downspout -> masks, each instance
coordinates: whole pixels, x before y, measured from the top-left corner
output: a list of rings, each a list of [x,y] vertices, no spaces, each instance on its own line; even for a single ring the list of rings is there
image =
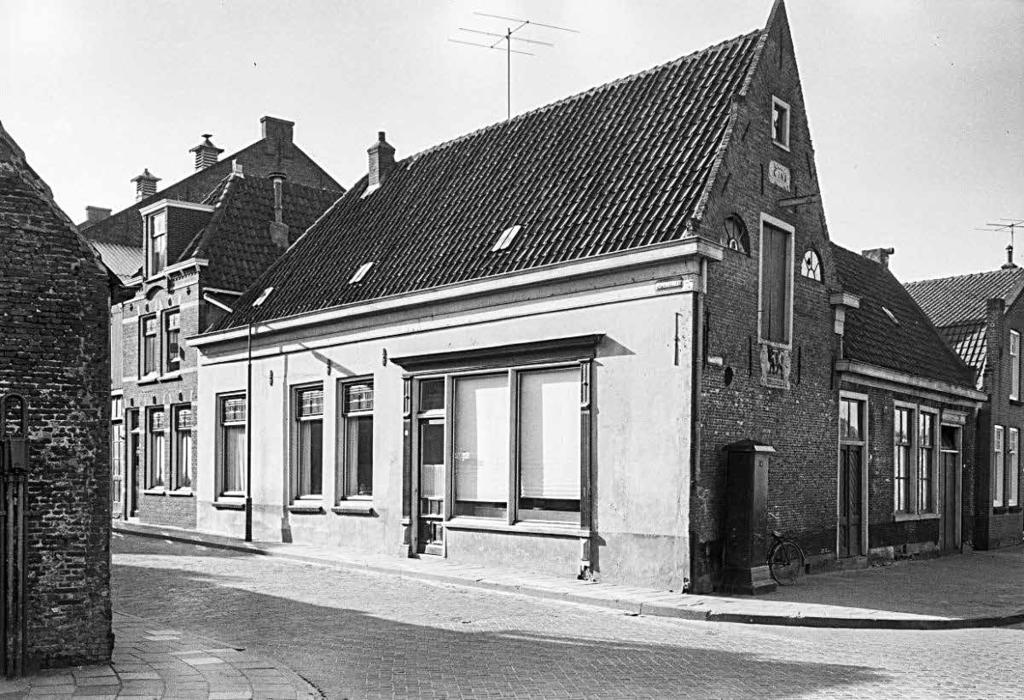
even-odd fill
[[[703,374],[704,322],[704,298],[706,293],[708,264],[706,258],[701,258],[699,279],[693,295],[693,336],[691,398],[691,448],[690,453],[691,475],[690,510],[690,579],[683,582],[682,592],[689,592],[697,579],[696,558],[696,532],[693,527],[695,507],[694,493],[699,484],[701,469],[701,403]]]

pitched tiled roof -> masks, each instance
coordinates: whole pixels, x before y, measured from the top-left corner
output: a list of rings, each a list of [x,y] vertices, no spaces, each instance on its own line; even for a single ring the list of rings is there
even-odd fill
[[[940,327],[985,319],[987,299],[1002,298],[1010,303],[1024,287],[1024,268],[1010,268],[959,276],[926,280],[908,283],[906,287],[917,302],[929,316],[935,325]]]
[[[91,223],[87,221],[78,224],[79,229],[89,241],[111,243],[140,248],[142,237],[142,219],[138,212],[142,208],[164,199],[173,199],[182,201],[199,202],[221,181],[232,173],[232,162],[236,160],[244,166],[251,161],[258,162],[265,159],[266,139],[256,142],[204,169],[199,170],[118,212],[97,222]],[[322,188],[333,192],[336,196],[345,190],[325,172],[321,170]],[[295,144],[290,144],[294,158],[309,159]]]
[[[729,130],[731,106],[763,45],[765,32],[757,31],[491,126],[397,162],[380,188],[364,197],[366,178],[358,183],[268,271],[216,330],[243,324],[252,319],[277,318],[643,247],[683,238],[710,181],[717,156]],[[521,227],[506,250],[491,251],[501,233],[514,226]],[[259,309],[246,308],[261,290],[272,285],[276,290]],[[361,283],[348,284],[355,271],[369,261],[374,264]]]
[[[99,253],[103,261],[111,271],[115,273],[122,283],[128,284],[130,279],[134,277],[140,270],[143,263],[143,253],[140,247],[97,241],[92,241],[92,244]]]
[[[975,386],[973,373],[950,348],[908,292],[888,269],[877,263],[833,243],[833,256],[842,290],[860,296],[860,307],[846,313],[844,341],[844,358],[921,377],[967,387]]]
[[[947,343],[975,373],[975,387],[981,390],[983,383],[983,377],[987,362],[987,348],[986,323],[967,323],[958,325],[942,327],[938,329]]]
[[[197,233],[178,258],[179,262],[194,257],[205,258],[210,262],[203,274],[204,285],[240,291],[247,287],[282,254],[282,249],[271,240],[270,222],[274,220],[274,195],[272,181],[264,178],[231,176],[220,183],[202,202],[216,206],[208,224]],[[282,220],[289,228],[289,244],[295,241],[336,199],[337,193],[285,182],[282,187]]]

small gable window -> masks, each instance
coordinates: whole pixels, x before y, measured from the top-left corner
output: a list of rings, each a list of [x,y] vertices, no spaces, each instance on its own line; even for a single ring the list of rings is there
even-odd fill
[[[514,225],[501,233],[501,234],[491,249],[492,252],[496,252],[504,250],[508,248],[521,228],[521,225]]]
[[[788,151],[790,147],[790,109],[789,104],[773,96],[772,101],[772,117],[771,122],[772,138],[772,142]]]
[[[354,284],[363,280],[373,265],[373,262],[368,262],[361,265],[349,281],[349,284]]]
[[[748,254],[750,250],[749,241],[749,236],[745,226],[741,218],[735,215],[729,215],[724,221],[724,243],[729,249]]]
[[[822,281],[821,263],[818,254],[812,249],[808,249],[804,254],[801,266],[801,272],[802,276],[816,281]]]
[[[167,212],[165,210],[154,214],[148,218],[149,245],[149,275],[155,275],[159,273],[166,267],[167,261]]]

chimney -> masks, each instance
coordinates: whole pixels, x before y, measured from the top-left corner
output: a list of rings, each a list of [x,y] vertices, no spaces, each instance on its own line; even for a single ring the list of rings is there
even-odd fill
[[[1001,267],[1001,269],[1013,269],[1018,267],[1013,260],[1013,247],[1012,243],[1007,245],[1006,249],[1007,253],[1007,260]]]
[[[86,206],[87,222],[91,224],[101,221],[109,217],[112,213],[112,209],[93,206]]]
[[[195,154],[195,170],[202,170],[214,164],[218,161],[219,155],[224,149],[217,148],[210,140],[211,134],[202,134],[203,141],[198,145],[189,150]]]
[[[136,184],[136,201],[140,201],[156,193],[156,184],[160,179],[149,172],[147,167],[143,173],[130,180]]]
[[[889,258],[895,253],[894,248],[874,248],[876,249],[862,250],[862,256],[871,260],[879,264],[884,268],[888,270],[889,266],[888,264]]]
[[[260,121],[262,126],[262,138],[266,140],[288,143],[292,143],[294,122],[268,116],[263,116]]]
[[[270,174],[273,183],[274,201],[274,219],[269,226],[269,230],[272,242],[278,247],[285,250],[289,245],[289,226],[283,222],[283,184],[286,179],[286,174],[279,172],[275,172]]]
[[[378,141],[368,149],[369,167],[368,188],[377,188],[384,182],[388,174],[395,164],[394,156],[395,148],[385,141],[385,131],[379,131],[378,136]]]

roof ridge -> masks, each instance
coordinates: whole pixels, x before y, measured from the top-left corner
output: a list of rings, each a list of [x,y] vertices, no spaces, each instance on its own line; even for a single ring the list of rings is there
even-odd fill
[[[521,121],[531,116],[547,111],[600,92],[646,76],[663,69],[680,64],[705,54],[765,32],[764,28],[742,34],[674,59],[587,89],[516,115],[510,118],[498,121],[434,145],[401,159],[400,163],[413,163],[422,157],[447,148],[493,129]]]
[[[973,277],[980,277],[986,275],[991,275],[1007,273],[1016,271],[1020,272],[1024,272],[1024,268],[1020,267],[1014,267],[1012,268],[1006,268],[955,275],[943,277],[929,278],[920,280],[916,280],[903,283],[905,287],[928,283],[962,279]]]

